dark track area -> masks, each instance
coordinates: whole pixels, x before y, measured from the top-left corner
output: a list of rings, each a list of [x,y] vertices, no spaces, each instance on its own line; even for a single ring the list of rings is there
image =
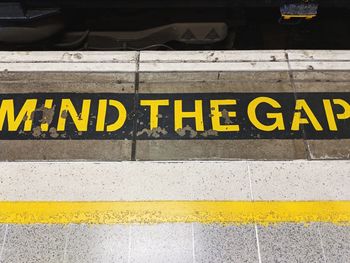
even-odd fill
[[[57,16],[45,18],[44,22],[53,19],[58,19],[64,26],[58,32],[46,39],[32,43],[19,44],[15,43],[0,43],[0,50],[149,50],[205,50],[212,49],[223,50],[278,49],[350,49],[350,9],[340,8],[319,7],[317,18],[310,20],[282,20],[279,7],[241,8],[232,7],[230,8],[202,8],[130,9],[110,9],[92,8],[78,9],[71,8],[62,9]],[[196,43],[189,41],[167,41],[164,35],[147,37],[147,42],[143,38],[140,42],[120,41],[109,37],[107,32],[133,32],[145,30],[176,23],[218,23],[224,23],[227,27],[226,35],[222,40],[211,43]],[[95,32],[106,34],[106,36],[94,36]],[[161,41],[157,42],[158,37]]]

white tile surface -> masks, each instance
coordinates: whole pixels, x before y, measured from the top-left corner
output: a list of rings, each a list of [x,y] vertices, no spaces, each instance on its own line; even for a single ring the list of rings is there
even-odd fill
[[[104,163],[75,162],[67,163],[53,163],[28,162],[24,163],[0,163],[0,200],[55,200],[66,201],[93,200],[97,201],[138,200],[250,200],[249,181],[246,166],[244,162],[153,162],[126,162]]]
[[[350,161],[211,161],[205,162],[193,161],[185,162],[104,162],[100,163],[84,162],[0,162],[0,200],[5,201],[51,201],[113,201],[170,200],[250,200],[250,191],[248,165],[252,184],[253,193],[256,200],[350,200]]]
[[[79,52],[59,51],[53,51],[47,52],[43,51],[25,52],[21,51],[13,52],[6,52],[2,51],[4,52],[0,52],[0,62],[14,63],[23,62],[29,63],[32,62],[38,63],[57,62],[55,63],[64,62],[74,63],[91,62],[98,62],[103,63],[107,62],[120,63],[128,63],[136,60],[137,52],[129,51],[113,51],[109,52],[99,51]]]
[[[159,225],[138,225],[131,226],[130,239],[131,242],[130,247],[130,258],[129,262],[144,262],[175,263],[179,262],[186,263],[193,262],[193,258],[192,229],[191,224],[163,224]]]
[[[297,161],[293,162],[251,162],[250,167],[253,193],[255,200],[345,200],[350,200],[350,161]]]

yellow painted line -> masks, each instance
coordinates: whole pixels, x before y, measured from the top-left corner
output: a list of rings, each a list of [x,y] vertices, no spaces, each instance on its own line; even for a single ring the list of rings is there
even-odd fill
[[[139,223],[151,224],[158,223],[193,222],[206,223],[224,223],[245,224],[254,223],[265,224],[287,222],[303,223],[314,222],[326,222],[344,224],[350,224],[350,201],[263,201],[259,202],[241,201],[160,201],[124,202],[119,202],[0,202],[0,223],[23,224],[43,223],[48,224],[61,224],[76,223],[99,224],[116,224]]]

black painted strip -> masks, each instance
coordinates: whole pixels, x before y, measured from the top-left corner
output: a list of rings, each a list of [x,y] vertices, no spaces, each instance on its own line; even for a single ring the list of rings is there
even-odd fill
[[[91,139],[108,140],[157,140],[161,139],[170,140],[267,139],[303,139],[302,130],[304,126],[306,139],[339,139],[350,138],[350,93],[298,93],[297,102],[293,93],[235,93],[163,94],[63,93],[35,93],[33,94],[0,94],[0,140],[87,140]],[[185,114],[195,111],[195,101],[197,101],[197,119]],[[151,115],[158,123],[157,127],[151,129],[150,123]],[[132,132],[137,122],[137,133]],[[152,102],[154,106],[151,114],[151,106]],[[184,118],[180,119],[182,110]]]

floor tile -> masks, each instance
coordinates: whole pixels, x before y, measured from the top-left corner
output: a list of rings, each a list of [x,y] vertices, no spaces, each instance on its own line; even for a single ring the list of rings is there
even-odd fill
[[[350,226],[342,226],[330,224],[320,224],[319,229],[320,227],[320,232],[327,262],[331,263],[333,262],[342,263],[346,263],[350,262]]]
[[[338,162],[340,161],[330,161],[326,162],[318,161],[308,162],[296,161],[294,162],[259,162],[251,163],[250,166],[253,193],[256,200],[345,200],[350,200],[350,167],[348,161]]]
[[[80,262],[89,263],[87,262],[95,263],[102,262],[100,263],[119,262],[127,262],[128,258],[129,232],[129,227],[126,225],[117,225],[113,226],[101,225],[92,226],[86,225],[71,225],[69,231],[67,242],[67,249],[65,258],[65,262]]]
[[[195,256],[196,262],[210,263],[221,262],[258,262],[258,252],[254,225],[240,226],[207,225],[199,224],[195,224],[194,238]]]
[[[278,224],[280,225],[262,226],[258,228],[259,239],[262,262],[287,263],[299,263],[303,262],[318,263],[316,262],[325,263],[322,251],[321,242],[316,225],[314,224],[307,226],[300,224]]]
[[[66,226],[56,225],[9,225],[6,240],[4,247],[3,254],[1,259],[2,263],[17,263],[21,262],[29,263],[33,262],[34,263],[53,263],[62,262],[64,254],[65,237],[68,230]]]
[[[176,263],[180,262],[182,263],[193,262],[192,224],[162,224],[160,225],[135,225],[131,227],[131,241],[130,262],[172,263],[172,262]]]

